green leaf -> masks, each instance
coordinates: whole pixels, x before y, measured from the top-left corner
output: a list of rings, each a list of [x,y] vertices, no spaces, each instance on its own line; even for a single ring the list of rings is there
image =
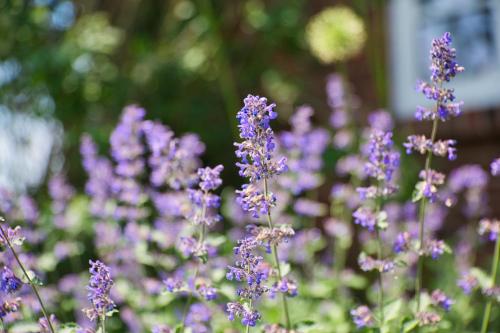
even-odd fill
[[[379,229],[384,230],[388,227],[387,214],[385,211],[380,211],[377,217],[377,225]]]
[[[405,323],[403,327],[403,332],[406,333],[413,331],[416,327],[417,328],[419,323],[418,320],[414,319],[410,321]]]
[[[402,300],[398,299],[384,306],[384,317],[386,322],[390,322],[400,317],[400,313],[403,306],[403,304]]]
[[[414,190],[412,194],[412,202],[416,202],[420,201],[423,197],[423,192],[425,183],[423,182],[418,182],[416,185]]]

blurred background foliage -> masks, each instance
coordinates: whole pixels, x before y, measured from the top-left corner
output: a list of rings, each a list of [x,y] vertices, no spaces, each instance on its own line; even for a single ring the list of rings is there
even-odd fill
[[[351,79],[362,83],[356,92],[367,105],[367,109],[386,106],[386,89],[382,22],[384,1],[308,1],[304,0],[270,1],[257,0],[233,1],[199,0],[139,1],[0,0],[0,106],[11,112],[25,112],[60,121],[65,131],[59,162],[54,168],[64,166],[72,183],[83,184],[84,178],[78,151],[80,135],[84,132],[90,133],[104,149],[110,132],[124,106],[131,103],[140,104],[147,109],[150,118],[161,120],[179,134],[190,131],[198,133],[207,145],[206,163],[231,165],[234,161],[232,142],[235,134],[235,115],[240,106],[240,100],[248,93],[265,95],[277,103],[283,127],[295,106],[305,103],[314,105],[318,122],[326,122],[328,115],[324,87],[326,75],[333,71],[341,71]],[[229,183],[236,181],[235,168],[227,168],[225,177]]]

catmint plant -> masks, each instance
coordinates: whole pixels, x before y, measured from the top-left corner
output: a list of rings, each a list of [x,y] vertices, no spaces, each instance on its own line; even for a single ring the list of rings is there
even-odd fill
[[[25,238],[20,235],[21,231],[19,227],[13,229],[9,227],[4,227],[5,219],[0,216],[0,239],[1,247],[4,249],[8,248],[10,250],[23,274],[24,277],[30,286],[38,301],[41,310],[47,322],[47,326],[51,333],[55,333],[54,327],[53,327],[48,314],[37,287],[37,284],[32,274],[29,273],[19,256],[14,246],[21,246]],[[4,267],[1,276],[1,290],[5,292],[10,293],[19,289],[22,283],[13,273],[8,267]],[[17,311],[17,301],[12,304],[7,304],[7,308],[13,310],[9,312]]]
[[[489,299],[485,307],[483,319],[481,327],[481,333],[486,333],[488,328],[491,312],[493,305],[493,298],[497,298],[500,297],[500,287],[496,285],[499,266],[500,264],[500,221],[495,219],[494,220],[484,219],[480,221],[478,233],[481,235],[485,235],[490,241],[495,243],[494,253],[489,283],[489,286],[483,289],[483,294],[489,297]],[[491,163],[491,172],[493,176],[499,176],[500,157]]]
[[[247,178],[249,183],[243,185],[241,190],[237,191],[238,201],[243,209],[248,212],[255,218],[266,215],[268,227],[252,227],[249,236],[239,241],[234,251],[237,258],[235,265],[229,267],[228,279],[233,279],[246,282],[247,286],[239,289],[238,294],[244,302],[234,302],[228,303],[227,308],[230,320],[240,316],[247,331],[261,318],[260,314],[254,307],[254,300],[269,290],[265,287],[260,284],[267,279],[271,273],[276,276],[274,287],[281,292],[285,326],[289,330],[291,326],[287,300],[287,294],[291,296],[295,295],[294,288],[289,288],[289,281],[283,274],[277,252],[278,244],[287,238],[293,236],[293,229],[286,226],[276,227],[273,223],[270,209],[276,205],[276,196],[269,191],[269,181],[274,176],[282,173],[287,170],[286,159],[282,157],[278,159],[273,155],[276,149],[274,133],[270,125],[270,121],[276,118],[275,104],[267,104],[267,99],[259,96],[248,95],[244,100],[244,105],[237,115],[240,138],[244,141],[234,144],[237,148],[236,155],[241,161],[236,164],[239,168],[240,176]],[[263,259],[258,253],[258,248],[264,245],[268,253],[272,253],[274,260],[274,271],[262,271]]]
[[[196,291],[202,299],[209,301],[214,300],[217,296],[216,289],[205,282],[196,280],[199,278],[200,269],[199,265],[207,263],[208,257],[208,252],[206,244],[206,236],[207,230],[220,220],[220,216],[216,211],[220,206],[220,197],[212,192],[216,190],[223,184],[220,175],[223,169],[223,165],[219,165],[213,168],[207,167],[198,169],[198,175],[199,181],[197,189],[188,189],[188,194],[191,206],[186,215],[187,220],[197,227],[199,233],[196,239],[192,236],[180,238],[184,249],[183,251],[186,256],[196,258],[196,267],[192,279],[195,285]],[[192,312],[198,309],[200,313],[208,313],[204,317],[210,317],[208,309],[203,308],[201,303],[191,305],[192,293],[191,291],[183,314],[182,323],[182,327],[186,326],[193,326],[191,318],[197,315]],[[169,281],[171,291],[178,290],[180,285],[172,287]],[[201,322],[195,325],[201,325]]]
[[[433,202],[437,200],[438,188],[444,183],[445,175],[432,169],[432,156],[446,157],[451,160],[456,158],[455,140],[436,140],[439,122],[448,120],[459,115],[462,102],[455,102],[454,90],[443,86],[465,69],[456,63],[456,50],[451,47],[452,39],[450,33],[446,32],[443,36],[433,40],[430,55],[431,64],[430,69],[431,73],[430,82],[419,82],[417,89],[428,99],[435,103],[434,108],[418,107],[415,115],[417,120],[421,121],[426,120],[432,121],[432,131],[429,139],[424,135],[411,135],[404,145],[409,153],[415,152],[426,155],[425,166],[419,175],[421,181],[417,183],[413,198],[415,202],[420,200],[419,217],[419,256],[415,286],[417,302],[417,312],[420,311],[421,301],[422,277],[424,258],[424,248],[428,246],[428,242],[424,239],[425,229],[425,213],[427,201]],[[439,254],[440,250],[434,250],[432,256],[434,257]],[[439,246],[439,244],[432,244],[432,246]]]
[[[89,267],[90,277],[87,289],[88,291],[88,299],[92,306],[88,308],[83,309],[84,312],[91,321],[99,321],[102,333],[105,333],[106,329],[105,324],[106,317],[110,316],[114,313],[115,307],[115,303],[110,297],[110,292],[114,283],[111,276],[110,268],[98,260],[96,261],[89,260],[90,268]]]
[[[354,223],[359,225],[376,234],[377,242],[377,260],[362,253],[358,261],[363,271],[377,270],[378,274],[379,288],[378,293],[379,323],[379,327],[384,326],[384,310],[383,273],[392,271],[394,267],[394,263],[390,260],[384,258],[382,241],[380,232],[387,228],[387,213],[382,209],[384,200],[395,192],[397,188],[394,182],[395,173],[399,165],[400,154],[393,147],[392,132],[385,132],[377,128],[372,128],[368,143],[364,152],[367,161],[365,165],[365,172],[374,182],[367,187],[358,187],[357,190],[364,204],[353,213]],[[360,312],[366,315],[366,311],[353,311],[353,317],[359,327],[361,322],[371,323],[371,321],[364,320],[360,321]]]

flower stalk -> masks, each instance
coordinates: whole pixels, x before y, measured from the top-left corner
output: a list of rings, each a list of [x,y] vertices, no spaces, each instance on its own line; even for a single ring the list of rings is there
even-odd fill
[[[289,330],[291,329],[291,323],[289,314],[288,305],[287,299],[285,294],[281,294],[282,298],[282,304],[285,320],[286,329]],[[278,274],[277,278],[277,282],[281,281],[283,277],[282,274],[278,255],[277,246],[276,244],[273,244],[272,249],[274,260],[276,270]],[[273,225],[270,208],[267,213],[267,219],[269,228],[272,230],[274,226]],[[268,199],[268,183],[267,178],[264,178],[264,195],[267,201]]]
[[[420,203],[419,212],[419,241],[417,274],[415,282],[415,288],[417,300],[417,312],[420,311],[421,303],[421,298],[422,280],[424,260],[423,252],[424,244],[425,217],[426,206],[427,202],[427,198],[423,196]],[[433,153],[432,150],[429,150],[426,157],[425,166],[425,173],[427,174],[430,172]],[[431,137],[431,142],[434,142],[437,134],[438,122],[438,118],[434,118],[433,123]],[[439,105],[439,100],[437,104]]]
[[[0,231],[4,240],[11,251],[16,261],[21,269],[23,274],[27,280],[37,299],[39,303],[42,312],[47,322],[51,333],[55,333],[52,323],[49,317],[44,304],[40,295],[38,289],[33,281],[30,277],[26,269],[20,259],[3,227],[0,222]],[[3,223],[3,217],[1,221]]]
[[[491,285],[492,287],[496,285],[496,281],[498,270],[500,258],[500,237],[497,237],[495,245],[495,249],[490,279],[491,279]],[[492,307],[494,302],[490,299],[486,305],[483,318],[481,329],[481,333],[486,333],[488,326],[491,314]]]

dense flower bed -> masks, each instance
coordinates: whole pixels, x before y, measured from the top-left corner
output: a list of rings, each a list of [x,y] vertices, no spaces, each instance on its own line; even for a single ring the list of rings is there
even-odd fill
[[[490,174],[477,165],[465,165],[446,175],[436,170],[434,158],[457,159],[457,141],[438,139],[439,124],[460,115],[461,104],[447,84],[465,69],[456,63],[449,32],[432,42],[430,82],[418,82],[418,89],[434,106],[417,108],[416,119],[431,122],[431,136],[413,134],[401,145],[394,142],[394,120],[382,109],[371,113],[364,128],[355,117],[355,99],[340,75],[329,76],[327,88],[331,113],[329,129],[313,126],[314,110],[308,106],[299,107],[290,119],[290,130],[274,133],[272,123],[278,117],[276,105],[259,96],[248,95],[237,116],[240,139],[235,144],[238,171],[245,183],[237,191],[223,186],[223,165],[202,167],[201,157],[206,147],[194,133],[177,137],[169,127],[148,119],[145,110],[137,106],[127,106],[110,138],[110,157],[100,154],[90,135],[81,137],[82,164],[88,176],[83,194],[67,183],[63,174],[53,175],[48,184],[51,205],[38,207],[33,198],[1,190],[0,208],[6,218],[0,222],[2,257],[0,318],[5,332],[251,332],[353,332],[357,330],[388,332],[464,332],[468,330],[498,330],[498,305],[500,289],[496,278],[500,254],[500,221],[489,217],[485,189]],[[405,174],[401,169],[402,151],[424,155],[425,161],[410,199],[398,188]],[[449,209],[458,203],[468,223],[442,241],[440,231]],[[477,263],[488,269],[487,263],[476,259],[476,253],[490,253],[489,242],[494,244],[490,274],[473,265]],[[324,154],[337,154],[335,171],[324,166]],[[491,175],[500,175],[500,158],[491,163]],[[327,201],[321,193],[335,179]],[[359,267],[353,268],[348,259],[355,255]]]

